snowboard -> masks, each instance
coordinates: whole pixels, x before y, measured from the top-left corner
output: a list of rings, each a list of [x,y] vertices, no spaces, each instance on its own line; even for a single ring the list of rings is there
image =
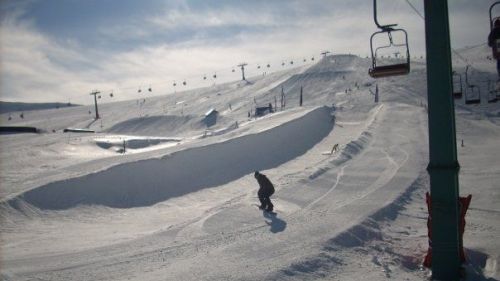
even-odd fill
[[[255,206],[260,210],[267,214],[275,216],[273,215],[277,215],[277,214],[274,210],[272,211],[268,211],[264,209],[262,209],[261,210],[260,205],[256,204],[252,204]]]

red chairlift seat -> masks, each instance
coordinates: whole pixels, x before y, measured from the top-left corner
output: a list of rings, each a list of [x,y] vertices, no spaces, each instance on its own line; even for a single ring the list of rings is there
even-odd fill
[[[408,63],[403,63],[401,64],[396,64],[380,66],[376,66],[370,69],[369,70],[369,75],[374,78],[378,78],[391,76],[404,75],[408,74],[410,71],[410,67]]]

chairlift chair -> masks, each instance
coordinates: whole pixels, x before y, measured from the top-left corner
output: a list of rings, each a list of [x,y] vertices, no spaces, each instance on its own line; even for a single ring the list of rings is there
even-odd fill
[[[480,104],[481,102],[481,96],[479,87],[475,85],[467,85],[467,88],[465,98],[465,104]]]
[[[496,103],[498,100],[498,90],[495,89],[495,84],[490,80],[488,80],[488,98],[487,102],[490,103]]]
[[[456,72],[454,71],[452,72],[453,84],[453,97],[456,99],[461,99],[463,95],[462,76]]]
[[[408,45],[408,39],[406,31],[402,29],[394,29],[391,27],[385,28],[381,31],[376,32],[372,35],[370,39],[370,43],[372,59],[372,66],[369,70],[369,75],[374,78],[386,77],[388,76],[405,75],[409,73],[410,69],[410,55]],[[377,55],[380,49],[394,48],[403,47],[406,49],[406,62],[397,64],[383,65],[378,64],[377,59]],[[381,46],[373,49],[373,38],[378,34],[382,34],[387,32],[389,39],[389,45]],[[396,32],[403,32],[405,40],[403,44],[395,44],[393,41],[392,34]]]
[[[470,66],[471,65],[467,65],[466,67],[465,76],[466,89],[465,98],[465,104],[480,104],[481,102],[481,95],[479,87],[473,84],[469,84],[468,74],[468,70]],[[474,96],[471,99],[470,96]]]
[[[398,28],[393,28],[398,24],[392,24],[383,26],[378,23],[377,16],[377,7],[376,0],[374,0],[374,21],[377,26],[381,30],[376,32],[371,35],[370,40],[370,45],[372,61],[372,66],[369,70],[369,75],[374,78],[378,78],[391,76],[402,75],[408,74],[410,70],[410,55],[408,43],[408,37],[407,33],[404,29]],[[377,64],[377,54],[379,50],[394,47],[396,48],[403,47],[406,49],[406,62],[397,64],[383,65]],[[374,50],[373,39],[375,36],[385,33],[388,35],[389,41],[389,45],[378,47]],[[404,36],[404,43],[396,44],[393,41],[392,33],[402,33]]]

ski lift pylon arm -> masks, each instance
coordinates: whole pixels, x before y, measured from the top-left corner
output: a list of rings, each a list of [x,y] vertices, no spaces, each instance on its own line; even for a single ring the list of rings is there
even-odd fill
[[[396,24],[380,25],[377,18],[377,0],[373,0],[374,6],[373,12],[374,10],[374,21],[378,28],[384,30],[384,31],[388,30],[392,30],[393,27],[398,25]]]

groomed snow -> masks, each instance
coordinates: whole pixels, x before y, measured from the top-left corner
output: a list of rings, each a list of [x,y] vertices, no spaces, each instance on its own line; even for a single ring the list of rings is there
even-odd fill
[[[425,67],[424,61],[413,61],[411,75],[375,80],[366,75],[370,60],[350,55],[333,55],[310,67],[301,67],[221,85],[168,95],[100,105],[101,119],[94,121],[88,112],[93,106],[24,112],[25,119],[7,121],[8,114],[1,115],[1,124],[34,126],[45,131],[41,134],[0,135],[1,200],[0,273],[3,280],[393,280],[427,280],[430,272],[421,266],[428,244],[427,240],[425,192],[429,190]],[[484,102],[475,106],[465,105],[463,100],[456,100],[457,145],[459,150],[461,195],[473,194],[464,239],[467,256],[467,280],[496,280],[500,278],[499,260],[500,212],[497,206],[500,196],[496,183],[500,180],[500,127],[499,105]],[[495,67],[486,58],[489,51],[484,45],[462,51],[462,56],[474,59],[474,72],[470,79],[475,83],[495,78]],[[265,173],[275,185],[276,191],[272,198],[277,213],[274,217],[257,209],[255,170]],[[280,97],[282,86],[286,96],[286,108],[260,118],[247,117],[255,106],[266,106]],[[96,134],[62,133],[68,127],[96,130]],[[218,117],[207,124],[205,113],[213,109],[219,112]],[[300,87],[304,89],[304,107],[298,107]],[[374,102],[375,83],[380,89],[380,103]],[[458,71],[465,71],[465,66],[454,60]]]

